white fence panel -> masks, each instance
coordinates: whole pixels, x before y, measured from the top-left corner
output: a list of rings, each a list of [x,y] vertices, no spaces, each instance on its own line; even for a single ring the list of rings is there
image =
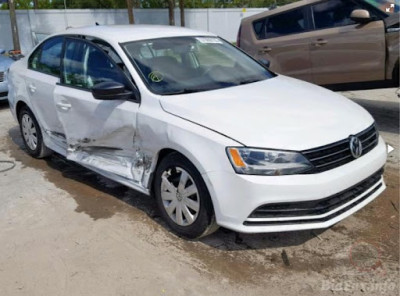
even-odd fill
[[[72,9],[70,10],[17,10],[17,19],[21,46],[23,53],[27,54],[34,47],[34,42],[33,33],[50,34],[65,30],[67,26],[76,27],[90,25],[94,25],[96,22],[100,24],[128,24],[128,18],[126,9]],[[240,22],[242,18],[267,10],[267,8],[253,8],[247,9],[233,8],[231,9],[185,9],[185,19],[186,27],[194,29],[212,32],[217,34],[229,41],[235,41]],[[135,23],[140,24],[153,24],[168,25],[168,9],[134,9]],[[0,48],[7,49],[13,49],[9,14],[8,11],[0,11]],[[180,26],[180,12],[178,8],[175,11],[175,25]]]

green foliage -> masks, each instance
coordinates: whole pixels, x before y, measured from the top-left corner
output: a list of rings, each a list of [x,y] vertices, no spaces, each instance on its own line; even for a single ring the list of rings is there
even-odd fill
[[[275,5],[276,2],[278,6],[284,5],[298,0],[221,0],[185,0],[185,8],[239,8],[246,7],[250,8],[255,7],[270,7]],[[66,0],[67,8],[70,9],[82,9],[89,8],[108,9],[127,8],[126,0]],[[134,8],[168,8],[168,0],[133,0]],[[39,9],[64,9],[64,0],[38,0],[39,5]],[[33,0],[15,0],[17,10],[18,9],[33,9]],[[8,4],[0,4],[0,9],[8,9]],[[176,7],[178,7],[178,0],[176,0]]]

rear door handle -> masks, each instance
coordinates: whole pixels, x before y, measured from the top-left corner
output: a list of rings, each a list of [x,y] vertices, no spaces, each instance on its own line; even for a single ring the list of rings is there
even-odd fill
[[[67,103],[59,102],[61,103],[57,103],[56,105],[60,111],[64,111],[65,112],[70,110],[72,106],[70,105],[72,104]]]
[[[313,42],[312,41],[312,45],[317,47],[322,46],[328,43],[328,41],[324,39],[319,39],[317,40]]]
[[[264,54],[269,52],[273,49],[267,46],[266,46],[264,47],[260,49],[259,48],[259,52],[258,50],[259,54]]]
[[[31,93],[34,93],[36,90],[36,86],[32,83],[28,85],[28,87]]]

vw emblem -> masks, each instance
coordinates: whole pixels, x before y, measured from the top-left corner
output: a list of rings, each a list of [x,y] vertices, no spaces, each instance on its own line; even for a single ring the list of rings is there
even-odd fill
[[[354,158],[358,158],[361,156],[362,152],[362,144],[360,140],[355,136],[350,136],[350,149],[351,153]]]

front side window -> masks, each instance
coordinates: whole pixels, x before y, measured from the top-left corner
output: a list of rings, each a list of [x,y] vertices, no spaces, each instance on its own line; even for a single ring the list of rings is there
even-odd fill
[[[216,89],[244,84],[267,79],[275,76],[262,66],[233,46],[217,37],[202,37],[176,37],[137,41],[123,44],[124,50],[134,63],[151,91],[155,93],[164,95],[197,92]]]
[[[274,16],[268,17],[266,24],[266,38],[272,38],[292,34],[299,33],[303,32],[307,30],[306,25],[306,20],[303,8],[297,9],[284,13]]]
[[[115,63],[113,63],[107,54],[103,52],[100,48],[82,40],[68,39],[66,44],[63,62],[63,67],[62,80],[63,84],[86,89],[90,89],[95,85],[102,82],[107,82],[111,81],[120,83],[129,88],[129,84],[127,80],[118,68]]]
[[[61,60],[60,60],[63,44],[63,37],[56,37],[48,40],[43,43],[32,55],[29,60],[29,66],[31,69],[39,71],[48,74],[56,76],[60,76],[60,64]]]
[[[344,26],[351,25],[356,24],[350,17],[352,11],[356,9],[364,9],[356,3],[352,1],[338,0],[331,0],[329,1],[323,2],[312,6],[315,28],[320,29],[331,28]]]

